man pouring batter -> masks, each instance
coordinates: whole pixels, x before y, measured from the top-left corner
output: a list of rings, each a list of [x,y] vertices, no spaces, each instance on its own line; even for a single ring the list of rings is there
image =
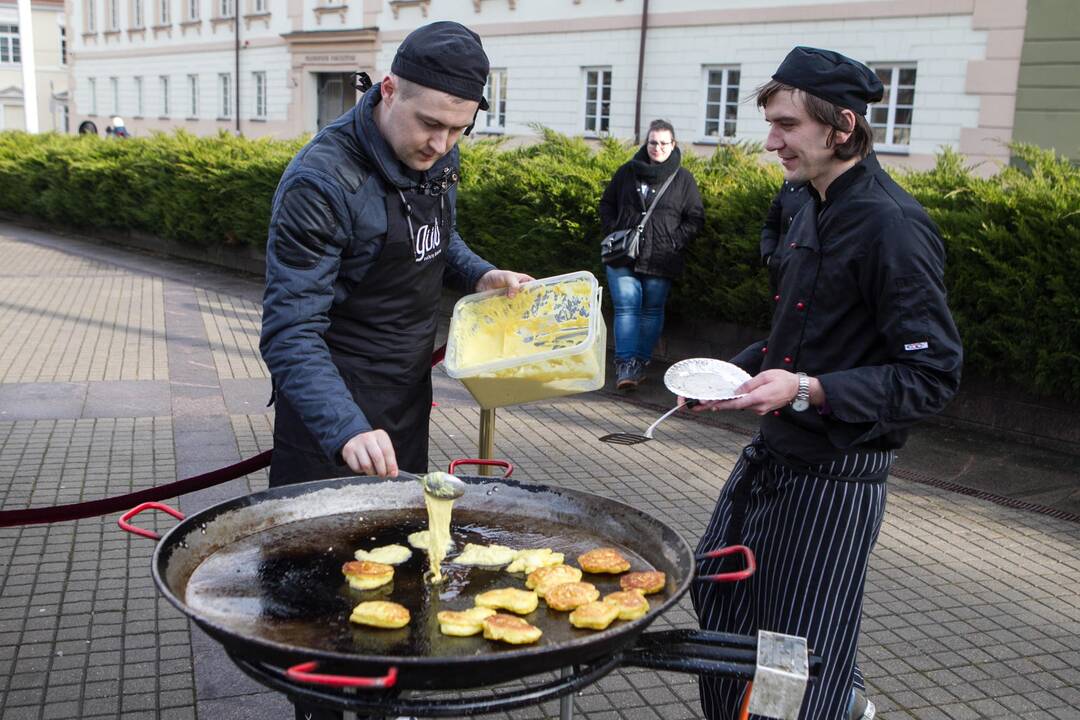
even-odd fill
[[[694,411],[749,409],[762,416],[759,433],[744,451],[722,491],[698,552],[743,543],[756,553],[760,570],[746,582],[724,585],[696,583],[691,595],[702,628],[751,635],[760,629],[801,636],[825,659],[819,680],[808,687],[800,717],[810,720],[872,719],[875,709],[865,696],[856,656],[868,559],[879,532],[885,508],[887,475],[896,449],[904,444],[910,424],[940,411],[958,388],[962,358],[960,339],[946,303],[943,241],[924,209],[882,170],[872,148],[872,132],[865,118],[868,103],[881,101],[883,85],[868,67],[835,52],[797,46],[755,98],[771,127],[765,147],[778,155],[788,183],[808,183],[810,198],[797,212],[783,244],[775,250],[769,265],[778,268],[770,335],[732,360],[753,376],[739,391],[748,394],[733,400],[702,403]],[[701,701],[707,718],[735,718],[745,683],[701,677]],[[709,560],[700,571],[705,575],[723,571],[722,560]]]

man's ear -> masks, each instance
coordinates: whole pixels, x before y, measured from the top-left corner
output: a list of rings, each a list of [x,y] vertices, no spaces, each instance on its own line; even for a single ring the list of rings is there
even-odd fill
[[[844,123],[849,129],[846,131],[835,130],[833,137],[833,145],[841,145],[847,142],[856,127],[856,117],[854,112],[848,109],[841,109],[840,113]]]
[[[397,94],[396,80],[393,75],[387,73],[384,77],[380,85],[380,93],[382,101],[386,103],[389,108]]]

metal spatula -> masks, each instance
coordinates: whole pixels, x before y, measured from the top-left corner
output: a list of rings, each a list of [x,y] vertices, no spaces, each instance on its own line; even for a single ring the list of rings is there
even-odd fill
[[[693,407],[700,402],[695,399],[689,399],[666,412],[651,425],[647,429],[644,434],[624,433],[614,433],[603,436],[599,438],[600,441],[612,444],[623,445],[634,445],[646,442],[653,439],[652,435],[655,429],[660,423],[683,407]]]

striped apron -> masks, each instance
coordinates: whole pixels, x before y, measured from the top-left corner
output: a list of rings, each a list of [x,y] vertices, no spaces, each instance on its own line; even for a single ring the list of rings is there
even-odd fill
[[[710,522],[698,546],[698,554],[732,544],[745,544],[755,553],[759,570],[746,581],[724,584],[701,582],[693,584],[690,595],[702,629],[753,635],[760,629],[805,637],[811,650],[824,659],[820,677],[808,685],[800,717],[804,720],[845,720],[852,686],[864,687],[855,661],[868,559],[878,536],[886,503],[886,478],[894,455],[891,451],[851,452],[825,464],[797,467],[773,457],[759,435],[743,451],[718,500]],[[700,677],[701,704],[708,720],[736,718],[746,683],[741,680]],[[705,575],[733,570],[730,558],[704,560],[698,573]]]

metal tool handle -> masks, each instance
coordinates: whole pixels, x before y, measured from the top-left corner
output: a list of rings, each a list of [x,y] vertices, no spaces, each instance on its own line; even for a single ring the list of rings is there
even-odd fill
[[[398,672],[398,667],[394,666],[389,667],[385,676],[379,677],[360,677],[318,673],[312,672],[318,668],[318,661],[310,661],[289,667],[285,673],[289,679],[300,682],[346,688],[350,687],[380,689],[393,687],[396,683]]]
[[[121,529],[133,534],[155,540],[159,540],[161,536],[156,532],[135,526],[129,522],[134,516],[139,514],[146,510],[153,509],[163,511],[180,520],[184,519],[185,515],[179,511],[165,504],[157,502],[145,502],[133,508],[122,515],[117,522],[118,525]]]
[[[660,423],[679,410],[685,407],[693,407],[699,404],[699,401],[695,399],[687,399],[682,403],[677,405],[660,417],[646,430],[645,437],[652,439],[653,432]]]
[[[510,461],[498,459],[464,458],[456,459],[450,462],[448,470],[449,474],[455,474],[456,468],[460,465],[470,465],[493,466],[504,468],[505,472],[503,478],[509,478],[514,470],[514,466]]]
[[[744,570],[711,575],[699,576],[696,580],[710,582],[731,582],[744,580],[753,575],[756,570],[756,562],[755,557],[751,549],[744,545],[732,545],[695,556],[696,560],[712,559],[740,553],[744,556],[746,562]]]

